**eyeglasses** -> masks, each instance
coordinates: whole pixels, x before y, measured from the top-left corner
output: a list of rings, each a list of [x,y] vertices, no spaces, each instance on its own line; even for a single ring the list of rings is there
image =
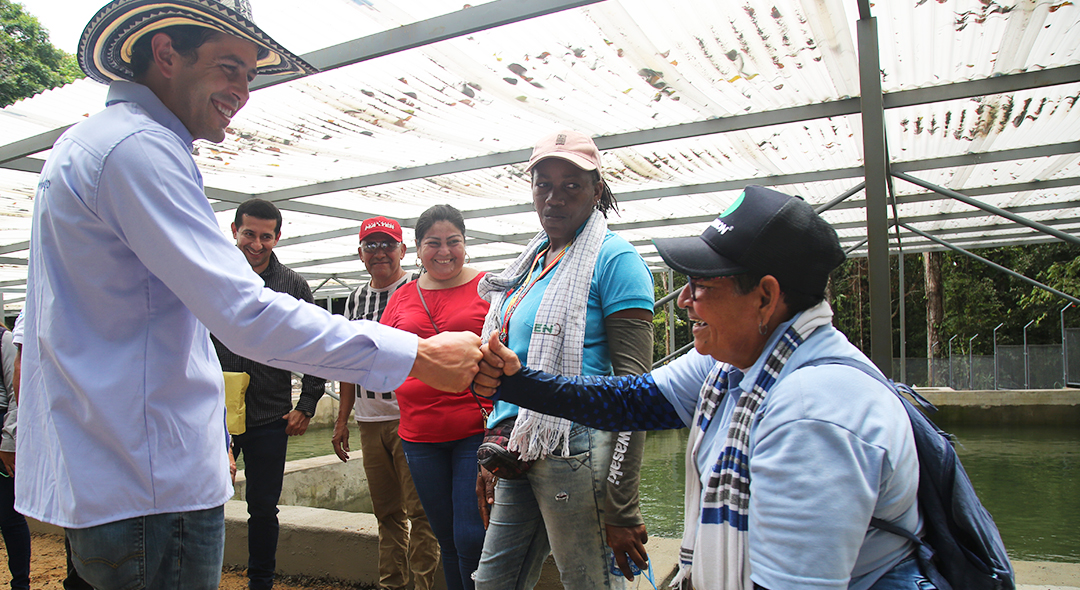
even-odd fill
[[[380,250],[385,251],[391,251],[395,250],[400,246],[400,242],[394,241],[384,241],[380,242],[366,242],[361,244],[362,249],[370,254]]]
[[[714,287],[712,286],[703,284],[700,282],[714,279],[717,277],[699,277],[687,275],[687,284],[689,288],[689,293],[691,301],[697,301],[699,296],[698,291],[700,290],[704,292]]]

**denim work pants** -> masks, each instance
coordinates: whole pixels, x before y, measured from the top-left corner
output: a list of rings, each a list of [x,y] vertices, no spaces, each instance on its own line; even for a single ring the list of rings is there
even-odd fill
[[[15,483],[12,477],[0,477],[0,527],[6,548],[8,567],[12,577],[11,588],[21,590],[29,590],[30,586],[29,579],[30,570],[31,542],[30,534],[27,523],[23,515],[15,511],[14,507],[15,493]],[[0,425],[4,414],[0,411]]]
[[[281,494],[288,439],[286,432],[287,420],[281,419],[265,425],[250,428],[244,433],[233,437],[234,456],[238,459],[243,456],[246,485],[245,499],[249,516],[248,523],[248,546],[249,554],[248,567],[249,587],[254,590],[269,590],[273,585],[279,529],[277,505]]]
[[[132,518],[83,529],[65,529],[72,550],[72,558],[81,577],[99,590],[215,590],[219,587],[222,568],[225,533],[223,506],[197,511],[159,514]]]
[[[65,534],[66,573],[66,576],[62,583],[63,590],[94,590],[87,582],[80,577],[74,564],[72,559],[70,542]]]
[[[477,568],[484,541],[484,530],[478,509],[475,490],[477,473],[477,450],[482,439],[482,433],[461,440],[439,443],[417,443],[402,440],[402,444],[416,488],[433,531],[439,542],[444,573],[449,590],[471,590],[475,587],[472,577]]]
[[[375,422],[358,422],[364,467],[374,512],[379,525],[379,587],[384,590],[405,590],[408,586],[418,590],[432,590],[439,561],[439,545],[429,523],[413,482],[398,433],[399,419]]]
[[[919,569],[918,564],[914,556],[909,556],[894,567],[871,586],[870,590],[937,590],[936,586],[923,576]]]
[[[624,579],[610,573],[610,551],[606,544],[603,514],[607,469],[602,457],[610,458],[616,434],[598,431],[574,424],[570,439],[569,456],[549,455],[535,462],[525,478],[498,481],[476,584],[477,590],[526,590],[535,587],[543,563],[549,552],[554,554],[564,588],[571,590],[591,590],[599,588],[624,588]]]

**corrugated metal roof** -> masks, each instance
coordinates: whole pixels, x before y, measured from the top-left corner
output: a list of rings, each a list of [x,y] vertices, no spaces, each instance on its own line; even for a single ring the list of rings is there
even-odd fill
[[[620,214],[608,222],[659,266],[650,238],[694,234],[736,197],[742,184],[758,180],[821,205],[862,181],[862,127],[857,105],[840,102],[860,94],[855,3],[838,0],[734,1],[730,2],[607,0],[379,57],[255,91],[220,145],[198,142],[196,156],[211,196],[234,202],[252,195],[278,200],[286,218],[278,256],[318,283],[331,276],[353,285],[363,273],[356,255],[355,229],[365,216],[384,214],[410,221],[435,202],[448,202],[465,211],[474,266],[487,270],[501,269],[538,228],[522,160],[537,137],[563,126],[596,135],[604,149],[604,174],[621,200]],[[1072,83],[891,108],[884,113],[890,161],[910,165],[912,175],[955,190],[974,191],[994,206],[1023,208],[1024,215],[1076,233],[1080,158],[1073,147],[1042,153],[1039,146],[1076,141],[1080,134],[1076,105],[1080,84]],[[875,4],[883,91],[893,93],[1033,71],[1059,72],[1080,62],[1080,9],[1071,2],[967,0],[911,0]],[[254,0],[258,23],[285,46],[302,54],[456,11],[438,0],[397,3],[356,0],[309,0],[300,13],[275,0]],[[926,194],[927,190],[896,179],[899,214],[920,229],[964,240],[1041,239],[1002,219],[975,214],[971,206]],[[102,107],[106,87],[83,80],[0,111],[0,147],[76,122]],[[35,174],[0,169],[0,257],[24,257]],[[865,213],[858,196],[824,214],[850,247],[865,238]],[[1035,147],[1036,153],[1011,161],[925,161]],[[0,282],[12,302],[26,268],[0,260]],[[707,125],[743,115],[759,115],[752,127],[713,133]],[[992,187],[1042,181],[1067,186],[1002,191]],[[224,232],[232,218],[232,203],[215,203]],[[833,116],[805,118],[798,109],[830,106]],[[919,237],[914,249],[930,247]]]

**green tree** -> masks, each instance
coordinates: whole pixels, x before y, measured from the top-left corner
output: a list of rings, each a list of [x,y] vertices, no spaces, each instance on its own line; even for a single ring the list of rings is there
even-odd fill
[[[1056,320],[1065,300],[959,253],[947,251],[942,254],[942,287],[944,295],[944,320],[940,328],[943,342],[958,334],[953,354],[967,354],[968,337],[980,335],[972,344],[975,354],[991,354],[993,350],[993,330],[1000,323],[1004,324],[997,334],[998,344],[1020,344],[1023,340],[1023,327],[1031,320],[1037,321],[1028,329],[1028,341],[1035,343],[1055,343],[1061,339]],[[974,250],[975,254],[1074,296],[1080,296],[1080,248],[1064,243],[1004,247]],[[830,301],[835,313],[834,324],[866,353],[870,348],[868,277],[865,258],[848,260],[832,274],[830,285]],[[926,357],[926,302],[923,265],[920,254],[909,254],[905,256],[906,353],[909,358]],[[899,356],[899,319],[898,260],[894,255],[890,260],[893,339],[894,356]],[[932,356],[943,359],[947,351],[935,349]]]
[[[1039,272],[1035,279],[1046,285],[1069,295],[1080,298],[1080,254],[1077,254],[1077,247],[1058,247],[1064,251],[1064,259],[1055,260],[1047,267]],[[1025,307],[1029,307],[1036,311],[1036,320],[1041,322],[1049,317],[1056,320],[1061,309],[1068,303],[1063,299],[1045,290],[1035,287],[1031,287],[1030,291],[1020,299],[1020,304]]]
[[[655,311],[653,320],[654,332],[654,352],[653,363],[662,359],[668,354],[667,341],[666,343],[668,324],[668,305],[665,304]],[[685,310],[681,309],[675,305],[675,327],[674,340],[670,350],[674,352],[692,340],[690,333],[690,328]],[[654,273],[654,293],[657,302],[671,291],[666,285],[666,272]],[[686,277],[678,273],[674,273],[674,290],[680,290],[686,283]]]
[[[7,106],[19,100],[83,77],[75,57],[56,48],[50,42],[47,30],[43,28],[37,18],[26,12],[21,4],[14,3],[9,0],[0,0],[0,107]]]

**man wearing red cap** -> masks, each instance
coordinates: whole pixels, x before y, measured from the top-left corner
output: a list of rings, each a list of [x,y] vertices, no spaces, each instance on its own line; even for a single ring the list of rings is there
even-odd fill
[[[355,384],[342,382],[340,388],[340,406],[333,439],[334,452],[345,462],[349,459],[349,414],[353,409],[360,432],[363,462],[375,515],[379,524],[379,558],[380,588],[391,590],[403,589],[409,586],[410,571],[415,590],[428,590],[433,587],[439,556],[439,547],[414,486],[398,433],[400,414],[395,392],[375,392]],[[363,221],[359,234],[359,256],[371,277],[370,281],[353,292],[346,301],[344,316],[350,320],[369,320],[378,322],[392,293],[413,278],[400,267],[406,252],[400,224],[395,220],[384,217],[374,217]]]

